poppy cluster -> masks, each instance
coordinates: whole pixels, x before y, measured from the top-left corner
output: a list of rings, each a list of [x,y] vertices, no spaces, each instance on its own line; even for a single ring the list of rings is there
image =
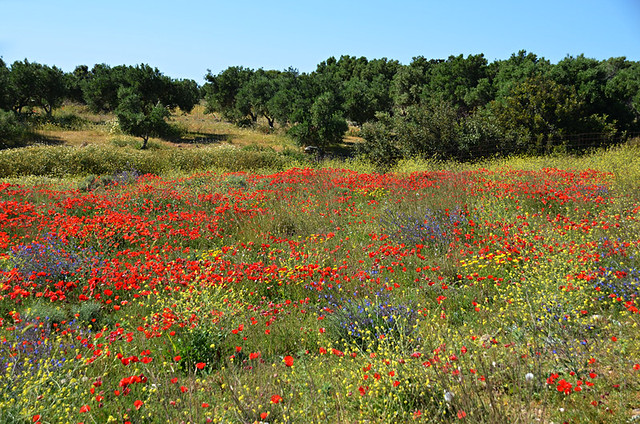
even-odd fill
[[[90,191],[0,184],[0,412],[27,421],[141,422],[153,416],[164,422],[201,422],[416,421],[465,421],[481,415],[499,421],[568,421],[586,410],[595,422],[624,416],[640,383],[639,297],[640,291],[640,198],[609,173],[592,170],[573,171],[550,168],[533,171],[504,168],[398,174],[369,174],[340,169],[294,169],[269,175],[205,173],[171,181],[147,174],[130,183]],[[563,408],[540,407],[538,402]]]

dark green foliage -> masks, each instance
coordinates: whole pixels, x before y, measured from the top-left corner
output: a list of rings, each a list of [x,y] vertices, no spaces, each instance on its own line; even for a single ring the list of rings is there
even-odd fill
[[[174,81],[170,88],[169,99],[168,106],[177,107],[183,112],[190,112],[193,110],[194,106],[198,104],[201,98],[200,86],[193,80],[188,79],[186,80],[180,80]]]
[[[423,105],[408,108],[406,116],[397,118],[395,128],[401,153],[406,157],[419,156],[419,157],[452,158],[456,156],[458,148],[457,144],[458,136],[456,129],[458,115],[455,107],[448,101],[433,99]]]
[[[309,98],[303,93],[296,69],[290,68],[283,72],[277,71],[252,70],[239,67],[231,67],[215,76],[210,73],[205,78],[209,81],[205,86],[205,96],[208,112],[219,112],[226,119],[240,126],[251,125],[255,124],[260,117],[265,118],[270,128],[274,128],[276,122],[284,125],[295,120],[294,116],[296,111],[300,106],[298,101],[302,98]]]
[[[112,68],[107,65],[95,65],[89,74],[84,76],[81,83],[86,101],[93,111],[115,111],[121,128],[125,133],[143,138],[143,148],[147,148],[147,143],[150,136],[169,137],[177,133],[166,123],[165,118],[170,117],[170,110],[180,107],[181,111],[190,112],[200,99],[200,90],[196,82],[192,80],[181,80],[175,81],[164,75],[156,68],[143,64],[134,67],[130,66],[119,66]]]
[[[0,109],[14,111],[17,116],[3,115],[3,146],[21,137],[20,123],[39,124],[43,118],[31,116],[39,112],[52,122],[52,112],[66,98],[76,102],[85,101],[94,112],[117,112],[123,129],[146,140],[152,135],[180,138],[163,120],[176,108],[188,113],[204,96],[207,112],[218,112],[223,118],[238,125],[251,126],[265,119],[264,131],[269,132],[279,127],[287,131],[300,145],[317,147],[321,150],[340,142],[346,129],[346,121],[361,128],[366,142],[359,150],[381,164],[406,156],[470,159],[492,154],[543,153],[560,150],[576,151],[605,146],[637,136],[640,131],[640,64],[621,57],[601,61],[583,56],[568,56],[555,65],[543,58],[522,50],[507,59],[488,63],[484,55],[452,56],[445,60],[416,57],[407,66],[391,60],[349,56],[331,57],[319,64],[314,72],[301,74],[293,68],[283,71],[231,67],[215,75],[208,71],[205,87],[201,87],[193,80],[173,80],[148,65],[112,67],[108,65],[78,66],[73,73],[65,74],[58,68],[18,60],[9,67],[0,59]]]
[[[242,67],[230,67],[215,76],[209,71],[205,77],[207,83],[204,88],[206,92],[205,98],[207,106],[207,111],[212,112],[216,111],[221,113],[227,119],[233,121],[237,121],[241,119],[236,107],[236,98],[240,90],[251,78],[253,71]]]
[[[44,65],[39,69],[38,84],[36,98],[36,104],[44,110],[48,116],[51,116],[53,109],[60,107],[67,94],[67,86],[66,77],[63,71],[55,66],[51,67]]]
[[[19,147],[25,144],[32,136],[32,131],[26,124],[24,120],[19,119],[15,112],[11,111],[6,111],[0,110],[0,149]]]
[[[7,110],[11,109],[10,88],[10,72],[2,58],[0,58],[0,109]]]
[[[606,112],[618,122],[618,126],[623,130],[632,131],[636,132],[640,130],[640,62],[629,62],[622,58],[613,58],[606,61],[601,64],[607,77],[605,88],[605,92],[608,108]]]
[[[26,59],[23,61],[17,61],[12,64],[9,76],[9,84],[8,88],[9,94],[9,106],[15,112],[20,114],[25,107],[33,107],[37,105],[35,89],[38,85],[38,64],[29,63]]]
[[[168,132],[168,125],[165,120],[170,114],[167,108],[158,101],[154,104],[152,100],[143,96],[135,89],[131,87],[122,87],[119,91],[119,104],[116,110],[116,115],[122,131],[128,134],[143,138],[142,149],[146,149],[148,140],[150,136],[162,136]]]
[[[397,135],[395,132],[393,119],[387,114],[378,114],[375,121],[365,123],[362,128],[361,135],[365,142],[359,145],[359,153],[363,155],[373,162],[381,166],[394,164],[402,155],[400,148],[397,145]]]
[[[396,61],[389,61],[385,58],[368,61],[366,57],[342,56],[338,60],[331,58],[319,64],[314,76],[320,92],[315,95],[329,91],[333,93],[335,97],[343,103],[342,108],[347,119],[360,126],[365,122],[375,119],[376,112],[391,112],[393,102],[390,89],[392,80],[401,65]]]
[[[494,93],[494,98],[499,100],[507,97],[515,85],[535,76],[542,76],[549,72],[551,65],[549,61],[543,58],[539,58],[534,54],[521,50],[516,54],[512,54],[508,60],[496,61],[489,65],[488,73],[491,77],[492,81],[492,89]]]
[[[331,92],[326,92],[317,98],[307,113],[302,112],[302,119],[289,130],[289,134],[294,138],[299,145],[304,146],[312,146],[316,147],[322,151],[330,146],[341,142],[344,135],[348,128],[347,124],[339,108],[339,104]]]
[[[344,107],[347,118],[358,125],[361,125],[368,121],[373,120],[375,114],[379,109],[377,105],[377,101],[373,87],[359,78],[354,78],[344,84],[344,96],[345,98]]]
[[[481,108],[471,115],[466,116],[458,122],[458,158],[465,160],[490,156],[497,154],[507,155],[516,152],[515,148],[509,134],[505,134],[501,128],[495,116],[487,112],[487,108]]]
[[[64,74],[61,70],[55,67],[51,68],[45,65],[29,61],[25,59],[24,61],[15,61],[11,66],[11,70],[9,73],[8,95],[10,108],[17,113],[23,113],[23,108],[30,108],[28,113],[32,112],[32,108],[39,106],[44,108],[49,116],[53,109],[61,104],[65,94]]]
[[[75,68],[73,72],[66,75],[67,91],[67,98],[72,101],[76,103],[82,104],[86,104],[84,97],[83,88],[87,81],[89,77],[89,69],[87,65],[80,65]]]
[[[32,112],[31,108],[38,107],[42,108],[49,117],[54,109],[60,107],[67,94],[67,79],[63,71],[58,68],[31,62],[25,59],[24,61],[16,61],[12,65],[9,73],[2,71],[7,84],[0,94],[3,98],[4,105],[19,114],[23,113],[23,108],[30,108],[28,114]]]
[[[145,64],[134,66],[119,66],[113,67],[103,64],[96,64],[88,74],[83,74],[83,69],[76,68],[76,82],[82,87],[84,99],[91,109],[96,112],[107,112],[116,110],[122,97],[119,92],[121,88],[131,88],[139,97],[141,102],[146,105],[159,102],[171,110],[178,107],[183,111],[188,112],[199,102],[201,94],[200,89],[194,80],[174,80],[164,75],[157,69]]]
[[[122,88],[129,88],[138,95],[141,101],[145,106],[150,105],[154,105],[159,102],[170,107],[175,107],[171,103],[172,88],[173,82],[169,77],[163,75],[157,68],[153,68],[146,64],[142,64],[134,67],[127,67],[125,71],[125,84],[119,88],[118,95],[119,102],[124,98],[121,93]]]
[[[378,115],[379,122],[364,125],[362,135],[365,141],[361,148],[362,152],[371,159],[380,163],[392,163],[400,157],[418,157],[443,159],[457,157],[459,133],[457,124],[458,118],[456,108],[448,102],[433,100],[429,101],[422,105],[408,107],[403,115],[396,115],[392,117],[388,115]]]
[[[436,64],[430,67],[426,89],[422,93],[422,97],[429,99],[433,98],[445,100],[463,112],[469,112],[475,107],[486,103],[491,97],[489,81],[487,77],[487,62],[483,54],[469,55],[466,59],[462,55],[449,57],[447,61]]]
[[[611,126],[607,124],[605,117],[593,114],[589,115],[588,105],[582,97],[577,94],[574,87],[559,84],[552,80],[542,77],[532,77],[514,86],[508,96],[501,102],[493,101],[488,110],[494,115],[503,134],[513,135],[515,139],[515,150],[530,153],[548,153],[564,141],[565,136],[582,132],[591,133],[610,133],[612,137],[616,133]]]
[[[408,65],[400,68],[393,78],[391,92],[395,107],[399,109],[403,114],[407,107],[418,104],[423,96],[423,91],[425,91],[429,72],[432,67],[442,61],[428,60],[421,56],[413,58],[412,62]]]
[[[237,93],[236,102],[236,110],[244,117],[249,116],[252,122],[256,122],[259,116],[264,116],[268,121],[270,127],[274,126],[275,117],[273,111],[269,108],[271,100],[277,91],[276,80],[276,76],[277,72],[273,71],[268,73],[260,69],[251,75],[249,79]]]
[[[272,96],[267,102],[266,109],[275,122],[278,122],[281,126],[285,126],[289,121],[293,113],[294,101],[298,94],[297,88],[299,75],[297,69],[291,68],[277,75],[274,80],[274,84],[276,89]]]
[[[125,73],[126,67],[122,66],[111,67],[105,64],[96,64],[82,84],[84,97],[87,104],[94,112],[105,112],[114,111],[118,104],[118,89],[126,84]]]

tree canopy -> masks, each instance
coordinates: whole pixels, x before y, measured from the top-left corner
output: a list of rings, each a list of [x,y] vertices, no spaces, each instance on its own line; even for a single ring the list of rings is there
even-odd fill
[[[216,74],[208,70],[203,88],[192,80],[175,80],[146,64],[136,66],[97,64],[91,67],[82,64],[67,74],[58,68],[24,60],[8,65],[0,59],[0,108],[22,118],[39,108],[47,117],[66,99],[86,103],[94,112],[116,112],[127,132],[144,138],[162,131],[160,121],[178,109],[188,113],[204,96],[206,110],[238,125],[254,125],[264,121],[269,130],[285,130],[301,145],[325,149],[340,142],[349,125],[362,129],[364,152],[379,152],[385,145],[390,157],[417,155],[466,159],[499,153],[540,153],[562,148],[574,149],[604,146],[640,133],[640,63],[621,57],[598,60],[579,55],[566,57],[555,64],[523,49],[506,59],[490,62],[481,54],[434,59],[417,56],[406,66],[394,60],[349,56],[331,57],[319,63],[312,73],[300,73],[297,69],[269,70],[232,66]]]
[[[219,112],[224,118],[242,125],[253,124],[262,116],[272,129],[276,123],[283,127],[301,144],[324,148],[341,140],[334,132],[348,124],[364,129],[365,151],[380,151],[382,144],[386,145],[390,156],[409,155],[468,158],[485,154],[526,152],[539,153],[568,146],[568,140],[588,133],[591,140],[587,147],[602,146],[640,131],[640,65],[623,57],[601,61],[580,56],[568,56],[556,64],[523,49],[505,60],[488,61],[482,54],[434,59],[417,56],[407,66],[392,60],[349,56],[331,57],[318,64],[315,71],[308,74],[231,67],[215,75],[208,73],[206,86],[208,110]],[[379,144],[386,130],[386,143]],[[443,121],[451,131],[444,131]]]

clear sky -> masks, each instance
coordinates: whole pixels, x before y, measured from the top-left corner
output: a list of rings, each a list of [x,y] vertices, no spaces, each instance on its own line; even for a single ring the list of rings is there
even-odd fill
[[[522,49],[546,58],[555,63],[568,55],[576,56],[580,54],[601,60],[621,56],[640,62],[640,0],[422,0],[346,0],[296,1],[212,0],[154,1],[140,0],[0,0],[0,55],[7,64],[23,59],[59,67],[71,72],[76,65],[102,63],[111,65],[148,63],[173,78],[193,78],[201,84],[208,68],[215,74],[233,65],[282,70],[291,66],[303,72],[312,72],[318,63],[332,56],[347,55],[395,59],[407,65],[414,56],[445,58],[451,55],[483,53],[488,60],[505,59]]]

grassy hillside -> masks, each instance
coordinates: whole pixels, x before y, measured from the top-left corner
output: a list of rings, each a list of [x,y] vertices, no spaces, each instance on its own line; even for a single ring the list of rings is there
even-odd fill
[[[243,129],[236,126],[222,121],[214,114],[204,114],[204,106],[198,104],[191,113],[178,113],[169,121],[176,126],[179,131],[174,139],[170,141],[162,140],[157,138],[151,139],[155,149],[174,147],[191,147],[207,145],[231,145],[240,147],[250,145],[258,145],[280,150],[286,147],[293,147],[292,141],[281,132],[276,131],[269,133],[268,128],[259,125],[254,129]],[[47,124],[36,131],[49,143],[70,146],[129,144],[134,147],[137,142],[135,137],[125,136],[119,131],[116,120],[113,114],[95,114],[90,112],[87,107],[80,105],[68,104],[54,112],[54,121],[59,120],[63,125]],[[72,125],[64,125],[71,115],[77,117]]]
[[[640,284],[640,167],[637,147],[627,146],[583,157],[512,158],[473,164],[408,160],[384,174],[362,161],[328,161],[312,167],[277,171],[295,162],[271,163],[258,172],[195,172],[190,167],[163,169],[162,176],[116,172],[100,185],[80,185],[82,177],[14,177],[0,185],[0,388],[0,422],[164,422],[376,423],[629,422],[637,416],[640,375],[639,304]],[[58,159],[89,166],[73,152],[86,151],[95,156],[114,150],[151,167],[176,158],[175,152],[197,152],[190,160],[223,157],[247,168],[253,150],[206,147],[147,151],[108,146],[40,147],[18,150],[33,153],[32,160],[66,149],[72,153]],[[234,154],[215,157],[213,149]],[[117,156],[96,158],[115,161]]]

